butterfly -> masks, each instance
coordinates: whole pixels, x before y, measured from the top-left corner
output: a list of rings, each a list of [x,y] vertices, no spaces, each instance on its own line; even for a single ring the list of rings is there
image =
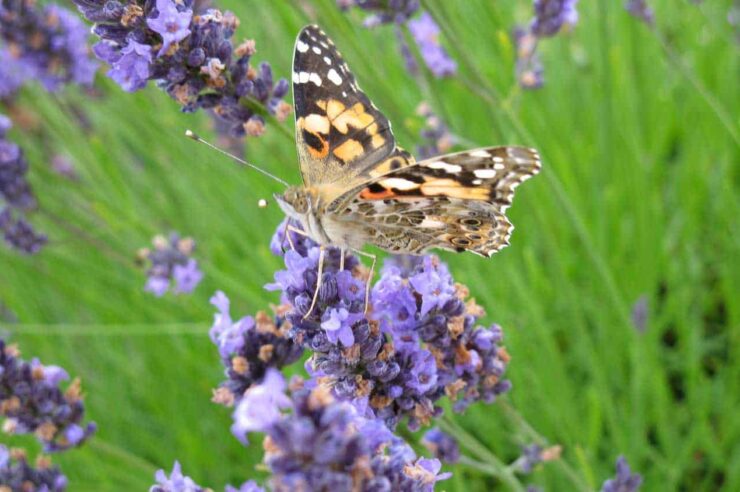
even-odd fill
[[[417,162],[412,155],[397,145],[388,120],[362,90],[333,42],[318,26],[310,25],[301,30],[295,42],[292,81],[294,98],[296,139],[303,185],[289,187],[275,199],[289,219],[298,223],[301,229],[291,226],[292,231],[307,235],[321,246],[322,255],[319,260],[319,282],[323,265],[323,247],[330,246],[359,251],[368,243],[394,254],[421,254],[435,247],[460,252],[468,251],[487,257],[507,246],[513,227],[504,213],[512,203],[515,187],[539,172],[541,165],[537,151],[529,148],[509,146],[483,148],[445,155]]]

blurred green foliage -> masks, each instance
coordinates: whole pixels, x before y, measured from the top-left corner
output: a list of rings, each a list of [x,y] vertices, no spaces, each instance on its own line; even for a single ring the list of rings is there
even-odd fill
[[[223,0],[217,7],[231,9],[243,20],[237,36],[257,39],[257,60],[270,60],[277,76],[289,76],[293,38],[302,25],[316,21],[334,38],[364,89],[393,122],[399,143],[410,150],[419,140],[415,107],[425,99],[469,145],[527,144],[542,151],[544,172],[521,188],[510,215],[517,228],[510,247],[489,261],[470,255],[442,254],[458,281],[468,284],[474,297],[505,330],[513,391],[497,405],[477,405],[454,419],[490,453],[509,463],[536,434],[563,447],[563,461],[540,466],[528,480],[549,490],[598,489],[621,453],[645,478],[644,490],[740,491],[740,271],[738,98],[739,50],[726,16],[731,0],[703,3],[654,1],[658,27],[654,32],[628,15],[619,2],[580,2],[580,21],[574,30],[541,43],[546,82],[542,90],[523,93],[515,86],[510,28],[531,18],[531,3],[482,0],[424,2],[443,28],[443,41],[462,69],[452,80],[415,79],[405,71],[391,28],[362,29],[360,12],[340,13],[333,0],[295,1]],[[207,300],[217,288],[226,291],[237,315],[252,313],[278,300],[262,289],[281,262],[269,252],[269,239],[282,214],[275,206],[260,210],[255,204],[280,188],[258,174],[232,166],[219,155],[182,137],[186,127],[213,138],[207,114],[185,115],[156,86],[132,95],[123,92],[100,72],[97,95],[71,90],[52,97],[36,86],[24,90],[11,111],[23,121],[10,134],[26,150],[40,207],[33,222],[52,239],[41,255],[25,258],[0,247],[0,298],[19,322],[3,324],[27,356],[63,366],[83,379],[89,415],[101,428],[89,445],[58,458],[71,483],[70,490],[146,490],[157,468],[169,469],[176,458],[197,482],[217,489],[261,475],[259,442],[245,449],[229,434],[230,412],[208,401],[222,375],[219,359],[207,336],[213,311]],[[143,291],[144,273],[134,263],[135,252],[159,232],[171,230],[195,237],[206,278],[192,296],[155,298]],[[299,181],[294,142],[272,125],[264,136],[247,142],[248,159],[293,182]],[[458,464],[454,478],[439,485],[444,490],[510,490],[484,471]],[[642,295],[648,296],[649,316],[645,333],[638,333],[629,321],[632,304]],[[56,153],[71,158],[81,179],[73,182],[52,172],[49,161]]]

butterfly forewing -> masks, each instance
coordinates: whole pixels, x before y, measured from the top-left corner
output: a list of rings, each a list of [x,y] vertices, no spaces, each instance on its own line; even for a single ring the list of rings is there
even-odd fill
[[[298,35],[295,46],[292,77],[296,120],[296,137],[302,176],[306,186],[323,187],[328,201],[363,182],[409,164],[413,160],[409,154],[397,148],[388,120],[359,88],[353,75],[333,43],[318,26],[307,26]]]

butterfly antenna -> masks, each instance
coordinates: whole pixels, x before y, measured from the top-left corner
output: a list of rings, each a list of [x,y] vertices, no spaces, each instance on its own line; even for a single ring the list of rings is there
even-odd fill
[[[263,169],[256,166],[216,146],[205,140],[190,130],[186,130],[185,135],[187,137],[205,145],[214,150],[228,157],[242,165],[253,169],[281,183],[286,186],[291,186],[287,182]]]

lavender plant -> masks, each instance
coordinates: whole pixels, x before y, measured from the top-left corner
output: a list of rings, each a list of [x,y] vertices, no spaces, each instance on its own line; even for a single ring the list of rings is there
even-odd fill
[[[4,417],[3,431],[10,434],[34,434],[42,444],[45,452],[61,451],[80,445],[94,433],[96,428],[94,423],[83,424],[85,408],[82,399],[80,382],[77,378],[63,391],[60,387],[61,382],[69,379],[67,372],[59,366],[44,366],[36,358],[29,362],[22,360],[16,347],[7,345],[0,337],[0,415]]]
[[[636,492],[640,487],[642,483],[642,477],[638,474],[633,474],[623,455],[617,459],[616,466],[616,474],[614,478],[606,480],[602,486],[601,492]]]
[[[40,7],[33,0],[0,0],[0,60],[4,69],[0,73],[0,98],[8,97],[26,81],[35,80],[41,83],[46,90],[55,91],[67,83],[88,85],[92,83],[98,65],[92,58],[87,44],[88,30],[75,13],[56,4],[50,4]]]
[[[9,492],[18,491],[34,491],[63,492],[67,486],[67,480],[58,467],[52,465],[49,459],[42,456],[38,457],[34,467],[29,463],[26,452],[21,449],[11,449],[0,443],[0,490]]]
[[[289,91],[288,80],[282,79],[275,82],[270,64],[263,62],[257,68],[251,65],[251,59],[256,51],[254,41],[247,40],[234,47],[231,39],[240,22],[233,13],[210,9],[200,13],[193,13],[193,0],[176,1],[168,0],[120,2],[116,0],[74,0],[85,17],[95,24],[92,31],[101,39],[94,47],[95,55],[111,67],[107,74],[126,91],[132,92],[144,88],[151,79],[180,104],[183,112],[193,112],[199,109],[209,109],[229,125],[232,133],[237,136],[259,136],[265,129],[264,112],[270,113],[283,121],[292,108],[283,99]]]
[[[407,42],[399,26],[407,25],[412,36],[426,65],[435,77],[439,78],[454,75],[457,71],[457,64],[449,55],[439,41],[440,29],[432,16],[424,10],[418,18],[411,19],[420,9],[420,2],[416,0],[337,0],[337,5],[344,11],[356,7],[370,13],[363,21],[363,25],[369,28],[384,24],[395,24],[397,37],[400,50],[409,72],[413,74],[417,73],[418,67]]]
[[[452,436],[444,432],[437,428],[432,428],[423,435],[422,443],[432,454],[436,458],[443,462],[450,463],[455,463],[459,461],[461,455],[459,445],[456,439]]]
[[[37,253],[47,240],[45,235],[37,233],[26,219],[26,213],[36,207],[36,201],[26,177],[28,169],[28,164],[20,147],[7,139],[6,133],[13,126],[8,118],[0,113],[0,230],[6,243],[12,248],[22,253],[31,254]]]
[[[650,27],[654,26],[655,20],[654,12],[646,0],[627,0],[625,4],[625,8],[631,15],[640,20]]]
[[[577,0],[534,0],[534,17],[527,28],[516,26],[512,32],[512,36],[516,49],[517,58],[516,65],[516,76],[520,86],[525,89],[538,89],[544,84],[543,74],[544,70],[537,51],[538,44],[541,39],[554,36],[566,28],[574,26],[578,20],[578,13],[576,9]]]
[[[155,236],[152,242],[154,248],[143,248],[139,250],[137,256],[140,261],[149,264],[147,272],[148,278],[144,289],[158,297],[163,296],[171,288],[175,293],[184,294],[191,293],[197,286],[203,278],[203,274],[199,267],[197,260],[191,257],[196,245],[194,240],[189,237],[182,238],[179,234],[173,232],[167,238],[162,235]]]

